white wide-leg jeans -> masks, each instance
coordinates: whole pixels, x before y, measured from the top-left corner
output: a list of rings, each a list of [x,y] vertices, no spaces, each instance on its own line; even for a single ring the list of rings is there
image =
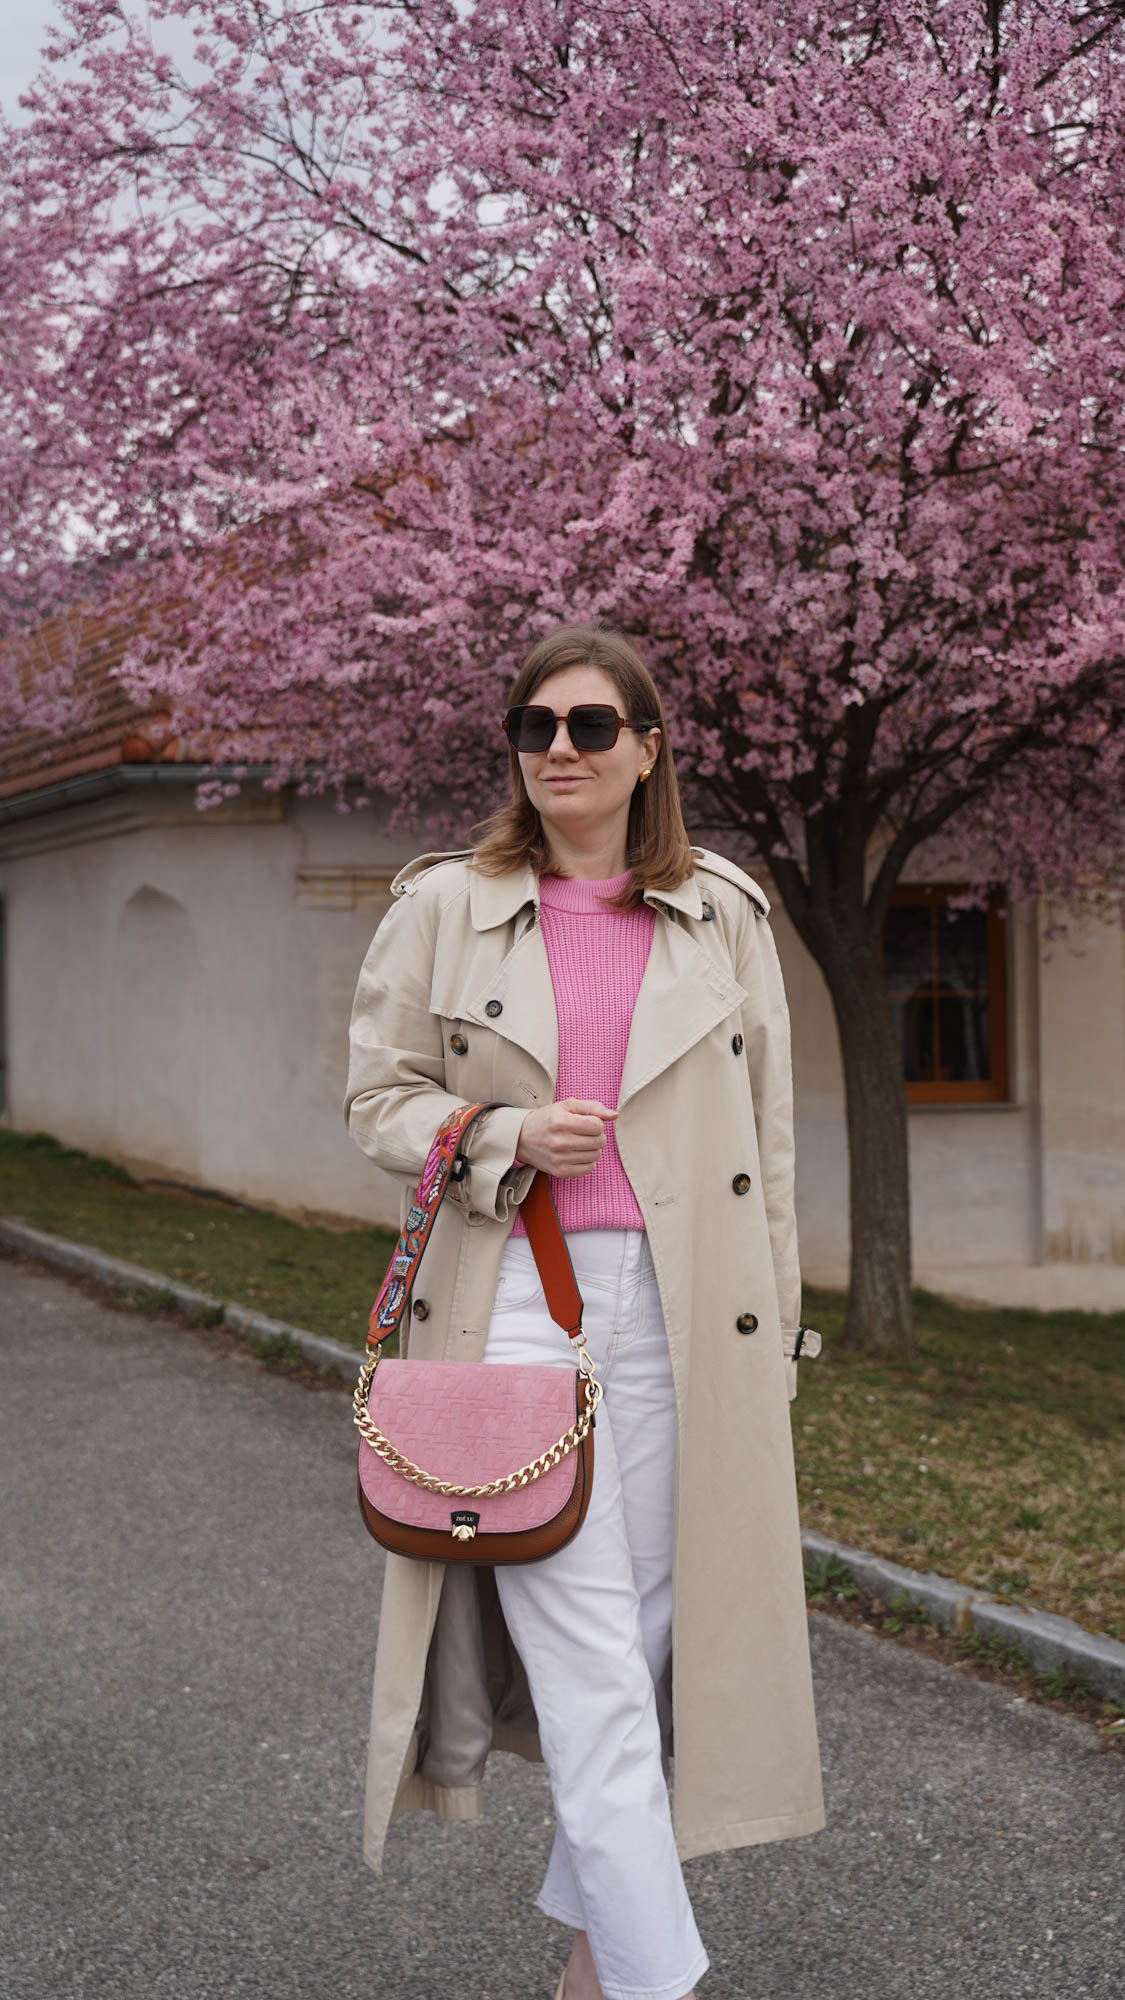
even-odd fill
[[[677,1421],[668,1344],[647,1235],[638,1229],[600,1228],[572,1233],[567,1241],[583,1301],[587,1343],[606,1393],[596,1421],[593,1492],[583,1528],[565,1548],[536,1564],[497,1565],[495,1575],[505,1619],[528,1676],[556,1812],[556,1834],[537,1907],[588,1936],[600,1984],[608,2000],[682,2000],[708,1967],[676,1854],[666,1776],[669,1739]],[[530,1244],[522,1235],[506,1242],[484,1357],[487,1362],[549,1362],[574,1368],[574,1350],[548,1313]]]

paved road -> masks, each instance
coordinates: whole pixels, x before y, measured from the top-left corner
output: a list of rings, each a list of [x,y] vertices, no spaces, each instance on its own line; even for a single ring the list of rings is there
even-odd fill
[[[100,1305],[66,1280],[0,1259],[0,1432],[5,1540],[0,1602],[5,1630],[0,1992],[6,2000],[350,2000],[550,2000],[564,1934],[531,1906],[549,1844],[549,1804],[541,1771],[497,1757],[485,1822],[447,1829],[418,1816],[392,1831],[388,1875],[379,1883],[359,1861],[361,1764],[377,1608],[378,1558],[355,1514],[350,1410],[342,1393],[302,1390],[218,1339]],[[700,1988],[705,2000],[1124,2000],[1125,1952],[1120,1892],[1125,1793],[1122,1762],[1099,1751],[1093,1732],[862,1632],[814,1615],[812,1634],[830,1825],[820,1836],[689,1863],[688,1882],[714,1967]]]

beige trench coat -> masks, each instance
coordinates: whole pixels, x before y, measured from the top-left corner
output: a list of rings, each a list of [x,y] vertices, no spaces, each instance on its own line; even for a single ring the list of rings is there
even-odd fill
[[[657,920],[632,1021],[615,1128],[618,1150],[644,1217],[669,1339],[679,1423],[673,1644],[674,1822],[680,1858],[813,1832],[825,1824],[812,1689],[789,1411],[798,1364],[789,1360],[799,1319],[789,1024],[764,893],[731,862],[696,847],[694,876],[673,889],[647,892]],[[558,1022],[538,909],[538,879],[529,867],[488,878],[473,871],[466,853],[424,855],[402,870],[359,977],[353,1012],[346,1117],[359,1147],[402,1182],[403,1213],[440,1121],[461,1102],[497,1101],[468,1135],[469,1171],[443,1201],[415,1285],[405,1345],[412,1356],[475,1362],[483,1355],[503,1246],[534,1170],[512,1167],[523,1117],[555,1096]],[[506,1630],[491,1568],[425,1563],[388,1554],[376,1656],[366,1794],[365,1861],[380,1873],[387,1824],[418,1806],[452,1819],[475,1817],[489,1748],[540,1758],[534,1710],[521,1663]]]

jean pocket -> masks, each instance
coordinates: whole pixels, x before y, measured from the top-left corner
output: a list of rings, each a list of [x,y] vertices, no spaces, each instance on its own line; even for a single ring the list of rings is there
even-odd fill
[[[543,1300],[543,1289],[537,1270],[518,1267],[501,1273],[497,1281],[493,1304],[493,1314],[523,1310]]]

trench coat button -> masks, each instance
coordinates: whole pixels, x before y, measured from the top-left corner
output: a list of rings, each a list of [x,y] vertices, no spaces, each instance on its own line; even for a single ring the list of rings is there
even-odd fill
[[[758,1317],[752,1313],[744,1313],[739,1316],[736,1322],[737,1330],[744,1335],[752,1333],[758,1328]]]
[[[732,1183],[733,1191],[738,1195],[743,1195],[749,1191],[751,1186],[751,1177],[743,1171],[734,1176]]]
[[[491,1017],[495,1017],[500,1015],[502,1011],[502,1003],[494,999],[486,1003],[485,1010],[486,1014]]]
[[[709,903],[704,902],[702,906],[702,916],[704,920],[712,920],[715,914],[713,906]]]
[[[466,1037],[458,1032],[450,1037],[450,1048],[455,1054],[462,1055],[468,1051],[468,1042]]]
[[[744,1045],[743,1037],[741,1033],[737,1033],[733,1036],[731,1045],[733,1052],[737,1055],[742,1053]]]
[[[424,1298],[419,1298],[413,1304],[412,1311],[414,1317],[420,1320],[424,1320],[428,1318],[430,1309],[429,1304]]]

